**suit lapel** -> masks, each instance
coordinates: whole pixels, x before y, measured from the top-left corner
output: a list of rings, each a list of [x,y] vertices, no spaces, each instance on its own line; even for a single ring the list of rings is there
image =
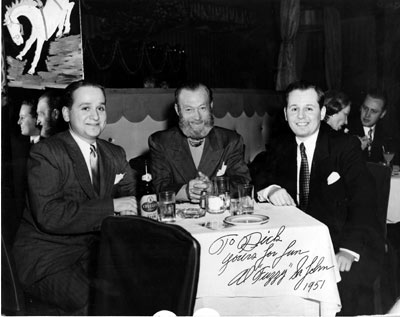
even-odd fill
[[[215,169],[222,167],[217,165],[220,160],[223,154],[224,149],[219,145],[219,141],[216,134],[214,129],[212,129],[209,134],[205,141],[203,152],[199,165],[198,170],[209,176],[215,174]],[[221,164],[222,166],[222,161]]]
[[[109,163],[113,161],[112,154],[108,150],[108,149],[102,141],[98,139],[97,143],[99,158],[99,162],[100,184],[100,197],[104,197],[106,194],[111,192],[114,182],[115,174],[111,164]]]
[[[68,149],[67,152],[71,160],[74,167],[76,177],[82,188],[89,197],[92,198],[96,195],[91,182],[89,172],[85,160],[81,151],[79,147],[71,135],[69,131],[65,132],[65,133],[63,138],[65,142]]]
[[[319,173],[322,169],[324,160],[329,157],[329,140],[328,133],[324,132],[320,129],[315,148],[312,165],[311,169],[310,182],[310,196],[315,192],[319,192],[313,187],[318,186],[319,182],[318,181]]]
[[[176,166],[176,170],[186,182],[190,181],[197,173],[197,169],[196,169],[185,135],[184,137],[178,129],[175,132],[175,136],[172,137],[171,146],[166,150],[170,157],[172,157],[173,161]]]

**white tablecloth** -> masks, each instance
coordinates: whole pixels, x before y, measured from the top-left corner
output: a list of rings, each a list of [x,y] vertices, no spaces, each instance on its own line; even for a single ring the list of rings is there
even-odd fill
[[[391,178],[391,183],[389,199],[388,206],[387,223],[395,223],[400,222],[400,176],[398,173],[397,175],[393,175]]]
[[[260,225],[224,226],[223,219],[229,214],[215,215],[207,214],[204,218],[179,220],[176,222],[189,231],[200,242],[201,248],[200,272],[197,296],[196,308],[209,307],[216,309],[222,315],[315,315],[334,316],[341,306],[337,286],[340,277],[328,229],[325,225],[294,207],[275,207],[268,204],[258,204],[254,213],[266,215],[270,218],[268,222]]]

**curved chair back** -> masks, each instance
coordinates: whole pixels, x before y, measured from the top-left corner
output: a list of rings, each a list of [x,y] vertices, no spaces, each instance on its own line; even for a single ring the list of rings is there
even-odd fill
[[[197,286],[199,273],[200,245],[186,230],[177,225],[166,224],[142,217],[136,216],[124,216],[120,217],[108,217],[102,222],[100,247],[98,258],[98,268],[94,291],[93,304],[90,314],[99,315],[122,315],[151,316],[161,310],[168,310],[173,312],[177,315],[192,315],[197,291]]]

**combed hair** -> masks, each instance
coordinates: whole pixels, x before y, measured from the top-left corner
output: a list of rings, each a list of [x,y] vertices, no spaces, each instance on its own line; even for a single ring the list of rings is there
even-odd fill
[[[72,107],[74,101],[73,99],[73,95],[75,91],[82,87],[95,87],[101,89],[105,98],[106,98],[105,90],[103,86],[99,84],[85,80],[81,80],[73,82],[66,87],[64,93],[62,97],[61,105],[70,108]]]
[[[175,104],[179,105],[178,100],[179,96],[182,90],[189,90],[194,91],[200,88],[204,88],[206,91],[208,95],[209,99],[209,103],[211,103],[213,100],[213,96],[212,91],[207,85],[200,82],[187,82],[179,86],[175,91]]]
[[[301,80],[292,83],[287,86],[285,94],[286,96],[286,100],[288,102],[288,97],[291,92],[295,90],[300,90],[302,91],[310,89],[314,89],[316,91],[318,98],[317,102],[318,101],[320,108],[322,108],[324,103],[324,93],[322,89],[317,86],[306,81]],[[287,106],[287,102],[286,103],[286,107]]]

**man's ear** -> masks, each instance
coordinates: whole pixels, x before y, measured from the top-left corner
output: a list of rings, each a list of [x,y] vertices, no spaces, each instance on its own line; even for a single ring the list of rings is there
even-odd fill
[[[51,115],[51,117],[55,120],[57,120],[58,119],[60,115],[60,111],[57,109],[53,109]]]
[[[380,118],[381,120],[386,114],[386,109],[381,113]]]
[[[70,120],[70,111],[68,107],[64,106],[62,109],[62,113],[64,121],[69,122]]]
[[[286,121],[288,121],[287,118],[287,109],[285,106],[283,110],[284,112],[284,116]]]
[[[180,109],[179,111],[179,105],[178,105],[175,103],[174,107],[177,114],[179,117],[179,113]]]
[[[321,109],[321,121],[324,120],[326,113],[326,108],[324,105]]]
[[[213,107],[213,100],[210,104],[210,108],[212,111]]]

